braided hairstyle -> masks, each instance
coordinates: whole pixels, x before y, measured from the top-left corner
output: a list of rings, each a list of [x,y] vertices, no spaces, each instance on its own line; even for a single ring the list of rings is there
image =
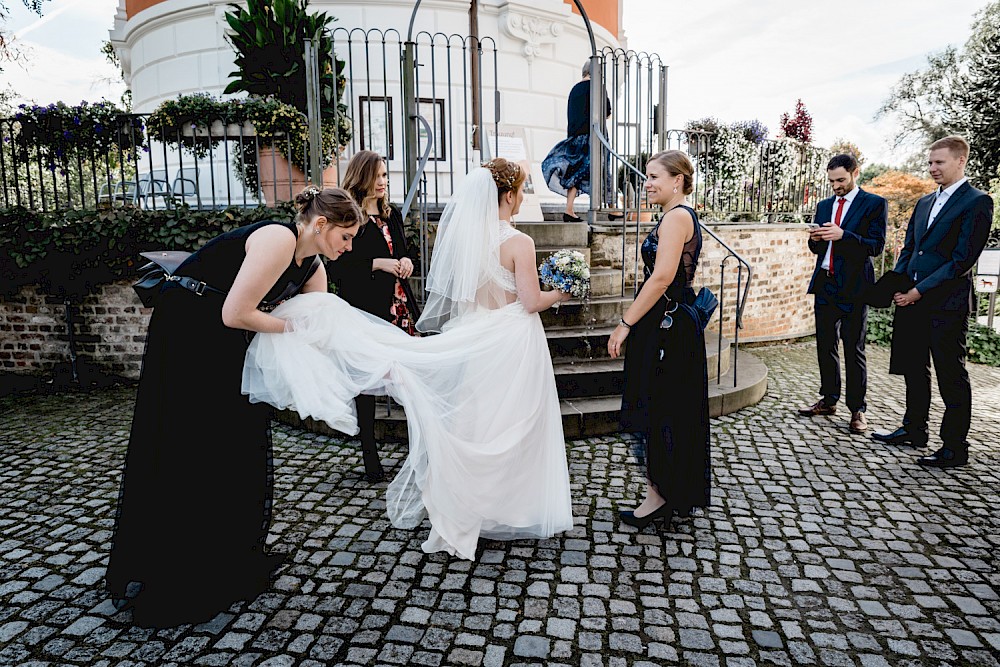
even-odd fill
[[[498,204],[507,192],[516,192],[525,181],[527,175],[525,171],[516,163],[503,158],[496,158],[485,163],[481,166],[490,170],[494,181],[498,189]]]

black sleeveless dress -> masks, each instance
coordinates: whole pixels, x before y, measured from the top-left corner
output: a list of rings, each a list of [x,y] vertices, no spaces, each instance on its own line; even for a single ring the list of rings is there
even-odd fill
[[[201,296],[168,282],[150,319],[119,499],[106,582],[111,597],[119,601],[136,594],[131,582],[141,583],[141,592],[131,600],[137,625],[165,627],[208,619],[240,599],[252,599],[266,587],[275,559],[265,554],[264,546],[271,515],[273,477],[269,405],[250,403],[241,391],[243,363],[252,334],[223,325],[221,311],[225,296],[208,292]],[[244,260],[246,237],[265,225],[280,224],[298,233],[294,223],[263,221],[226,232],[208,242],[179,267],[176,274],[195,278],[228,293]],[[297,294],[314,269],[312,256],[298,265],[293,260],[265,299],[265,304]]]
[[[707,364],[704,332],[690,310],[682,305],[691,305],[695,296],[692,286],[702,246],[702,236],[695,211],[688,206],[679,206],[690,213],[694,222],[694,235],[684,246],[677,271],[665,294],[632,328],[626,341],[622,407],[620,420],[622,431],[641,435],[645,442],[645,472],[651,483],[672,509],[682,516],[689,514],[692,508],[708,506],[710,496],[710,459]],[[651,276],[657,252],[659,225],[648,234],[641,247],[645,280]],[[664,329],[665,315],[669,313],[669,327]]]

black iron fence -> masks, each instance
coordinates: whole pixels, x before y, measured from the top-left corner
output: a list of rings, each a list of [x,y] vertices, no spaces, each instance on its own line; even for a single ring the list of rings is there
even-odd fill
[[[110,126],[97,126],[80,133],[74,121],[53,117],[41,131],[33,125],[28,129],[16,118],[0,118],[0,208],[20,207],[42,211],[73,209],[89,210],[127,206],[149,209],[168,209],[183,205],[199,209],[250,207],[292,199],[308,182],[307,142],[293,135],[268,136],[266,143],[260,140],[251,123],[231,123],[225,118],[200,118],[169,127],[150,124],[148,114],[120,114]],[[95,140],[94,129],[102,135]]]
[[[159,209],[185,204],[193,208],[251,207],[291,199],[308,181],[307,141],[297,136],[270,136],[264,145],[251,123],[232,124],[224,118],[202,118],[168,128],[150,125],[148,115],[120,114],[99,140],[73,141],[74,126],[53,126],[46,132],[25,132],[17,118],[0,118],[0,208],[19,206],[34,210],[91,209],[124,206]],[[830,195],[825,170],[830,152],[786,140],[751,140],[733,133],[711,133],[669,129],[662,145],[687,152],[696,166],[692,201],[706,219],[776,222],[798,220],[810,216],[818,200]],[[473,161],[469,141],[447,132],[438,147],[446,173],[428,173],[432,200],[451,190],[451,180]],[[372,131],[392,129],[390,136],[402,134],[402,122],[386,113],[380,125],[358,115],[351,119],[357,132],[344,154],[373,146],[397,161],[396,146],[377,140]],[[612,166],[616,190],[627,208],[646,208],[641,183],[623,164]],[[433,116],[441,105],[429,103],[424,111],[437,130],[451,127]],[[649,152],[626,154],[615,151],[641,170]],[[387,105],[392,99],[381,91],[363,95],[367,104],[375,97],[377,105]],[[337,182],[335,173],[324,173],[324,183]],[[448,86],[463,85],[445,73]]]

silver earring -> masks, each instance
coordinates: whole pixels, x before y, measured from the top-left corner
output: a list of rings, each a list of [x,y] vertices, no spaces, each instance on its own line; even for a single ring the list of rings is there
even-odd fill
[[[318,235],[320,234],[320,230],[318,229],[316,229],[315,232],[316,235]],[[676,188],[675,191],[676,193]]]
[[[673,189],[673,193],[675,194],[678,193],[678,190],[675,186]]]

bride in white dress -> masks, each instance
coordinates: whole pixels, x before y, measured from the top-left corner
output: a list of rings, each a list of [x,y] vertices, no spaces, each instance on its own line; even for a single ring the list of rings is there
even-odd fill
[[[551,360],[539,312],[569,298],[567,293],[540,290],[533,241],[509,223],[522,202],[525,174],[516,164],[499,158],[469,172],[444,210],[435,242],[427,286],[429,298],[416,328],[437,335],[415,338],[327,293],[299,294],[271,313],[288,321],[285,334],[257,334],[247,354],[242,389],[251,399],[317,419],[350,436],[358,432],[353,398],[361,393],[388,394],[405,408],[409,432],[409,455],[386,492],[387,513],[394,527],[416,528],[428,517],[431,531],[422,547],[425,552],[443,551],[474,561],[479,537],[504,540],[550,537],[573,527],[564,435]]]

